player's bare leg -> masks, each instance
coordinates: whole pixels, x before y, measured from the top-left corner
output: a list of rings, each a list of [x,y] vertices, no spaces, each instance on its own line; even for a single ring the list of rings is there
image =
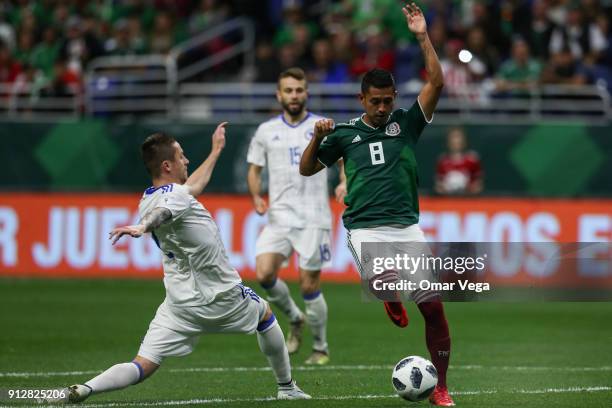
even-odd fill
[[[292,378],[289,356],[285,343],[283,334],[269,306],[266,311],[257,328],[257,336],[260,349],[266,356],[278,383],[277,399],[310,399],[311,397],[300,389]]]
[[[269,301],[280,309],[284,314],[288,316],[291,326],[287,336],[287,347],[290,354],[297,352],[301,343],[301,338],[303,329],[305,322],[305,317],[292,298],[288,287],[285,282],[278,277],[278,272],[285,258],[282,254],[274,253],[265,253],[257,256],[256,261],[256,276],[258,281],[267,293]]]
[[[308,364],[323,365],[329,363],[329,352],[326,334],[328,313],[327,305],[320,288],[320,270],[313,271],[300,268],[300,288],[305,304],[306,323],[310,328],[313,335],[313,352],[309,358],[304,363]]]
[[[92,395],[100,393],[122,389],[141,382],[153,374],[158,369],[159,365],[141,356],[136,356],[132,362],[116,364],[92,379],[82,384],[76,384],[66,388],[63,398],[44,401],[51,403],[78,403],[83,401]]]
[[[451,343],[448,325],[444,312],[443,304],[439,298],[435,300],[421,303],[417,305],[425,321],[425,331],[427,347],[430,353],[431,359],[438,373],[438,383],[430,398],[431,403],[438,406],[453,406],[455,405],[448,391],[446,380],[446,375],[449,363]]]

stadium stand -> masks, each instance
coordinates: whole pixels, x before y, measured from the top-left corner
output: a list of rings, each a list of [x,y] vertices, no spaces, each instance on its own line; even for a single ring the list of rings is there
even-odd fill
[[[259,120],[275,107],[274,101],[262,95],[270,95],[271,84],[282,69],[295,65],[304,67],[313,86],[312,108],[325,114],[350,113],[358,110],[350,99],[360,75],[375,65],[392,70],[403,87],[404,95],[410,98],[425,74],[420,54],[392,0],[302,0],[268,0],[265,8],[248,1],[185,0],[75,1],[16,0],[1,3],[0,18],[0,110],[12,117],[37,115],[70,116],[156,115],[207,120],[215,112],[238,121]],[[431,0],[422,2],[431,30],[432,41],[444,63],[447,87],[438,115],[449,120],[496,116],[503,119],[518,121],[575,117],[604,121],[609,120],[612,58],[609,18],[612,3],[608,1],[531,0],[527,1],[447,1]]]

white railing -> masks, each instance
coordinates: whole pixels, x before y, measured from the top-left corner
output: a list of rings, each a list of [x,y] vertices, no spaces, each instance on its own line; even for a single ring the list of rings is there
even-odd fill
[[[83,101],[82,92],[77,88],[73,86],[69,86],[60,90],[54,89],[51,84],[40,85],[26,82],[11,83],[13,84],[0,83],[0,115],[8,119],[27,118],[47,118],[52,119],[58,117],[70,117],[77,118],[82,115],[83,105]]]
[[[181,83],[175,86],[169,86],[163,66],[149,66],[147,71],[128,71],[98,70],[96,75],[86,79],[84,95],[78,92],[63,96],[47,96],[43,93],[33,93],[33,88],[28,83],[17,87],[0,84],[0,111],[8,118],[43,116],[47,117],[110,116],[136,116],[174,120],[211,122],[226,120],[236,123],[250,123],[263,121],[279,109],[275,96],[276,84],[242,83]],[[476,123],[480,122],[511,123],[534,123],[545,120],[558,121],[583,121],[594,124],[609,124],[612,119],[609,94],[605,88],[594,86],[549,86],[534,89],[523,95],[502,95],[486,91],[476,86],[463,89],[454,96],[445,95],[440,99],[436,111],[436,123]],[[345,84],[310,84],[308,108],[321,115],[343,121],[356,116],[363,112],[356,96],[359,91],[359,83]],[[415,82],[399,85],[396,107],[408,107],[412,105],[422,85]]]
[[[443,95],[438,104],[436,111],[436,123],[478,122],[499,122],[514,123],[535,122],[543,120],[563,121],[572,120],[583,120],[593,123],[608,123],[612,118],[609,93],[605,88],[594,86],[586,86],[572,87],[551,85],[535,88],[522,95],[500,94],[475,85],[462,89],[455,96]],[[257,122],[269,117],[271,112],[278,111],[278,104],[275,97],[276,84],[232,83],[181,83],[178,88],[178,119],[187,120],[228,120],[236,122]],[[359,91],[359,83],[351,84],[311,84],[309,88],[309,108],[316,113],[341,120],[345,120],[359,115],[363,110],[356,96]],[[408,107],[412,105],[422,86],[420,82],[409,82],[398,87],[397,107]]]

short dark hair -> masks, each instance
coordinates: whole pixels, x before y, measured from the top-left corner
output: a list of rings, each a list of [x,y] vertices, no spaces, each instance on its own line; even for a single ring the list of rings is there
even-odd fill
[[[290,77],[299,80],[306,80],[306,76],[304,70],[298,67],[293,67],[287,69],[279,74],[278,80],[278,84],[280,87],[280,81],[285,78]]]
[[[392,87],[395,89],[395,84],[393,76],[389,71],[382,69],[378,68],[374,68],[366,73],[363,77],[361,84],[361,91],[364,95],[368,91],[370,87],[379,88],[377,89]]]
[[[177,141],[171,136],[162,132],[158,132],[147,137],[141,146],[141,152],[145,166],[149,174],[154,178],[160,176],[160,167],[162,162],[166,160],[173,161],[175,154],[175,150],[174,143]]]

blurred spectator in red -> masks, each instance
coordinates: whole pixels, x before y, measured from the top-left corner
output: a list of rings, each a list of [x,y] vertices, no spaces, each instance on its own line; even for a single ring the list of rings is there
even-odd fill
[[[580,60],[586,65],[592,65],[597,63],[602,55],[607,46],[607,41],[596,22],[586,21],[581,8],[577,5],[573,5],[568,11],[566,24],[555,28],[552,34],[549,49],[551,54],[558,53],[565,49],[569,49],[574,58]]]
[[[71,96],[79,94],[81,90],[81,84],[79,75],[77,73],[70,69],[67,62],[61,58],[55,61],[53,75],[51,81],[45,89],[45,93],[49,96]]]
[[[348,82],[350,78],[347,65],[338,61],[334,58],[329,40],[322,38],[314,41],[312,48],[312,53],[313,63],[306,71],[307,76],[309,81],[321,83],[339,83]]]
[[[536,60],[530,57],[530,52],[527,42],[521,38],[516,38],[513,43],[511,59],[503,63],[499,70],[496,82],[496,91],[500,92],[521,93],[526,93],[538,83],[541,74],[542,68],[541,64]]]
[[[483,189],[483,174],[479,157],[477,153],[467,149],[467,142],[465,132],[460,128],[456,127],[450,129],[447,135],[447,151],[438,158],[436,169],[435,191],[439,194],[447,195],[454,194],[479,194]]]
[[[365,29],[366,40],[363,48],[353,60],[350,67],[350,72],[355,78],[374,68],[381,68],[393,72],[395,68],[395,63],[396,57],[394,48],[392,48],[388,36],[383,33],[376,25],[372,25]]]
[[[15,61],[8,47],[4,44],[0,42],[0,83],[10,83],[14,82],[17,77],[21,72],[21,67],[19,63]]]

